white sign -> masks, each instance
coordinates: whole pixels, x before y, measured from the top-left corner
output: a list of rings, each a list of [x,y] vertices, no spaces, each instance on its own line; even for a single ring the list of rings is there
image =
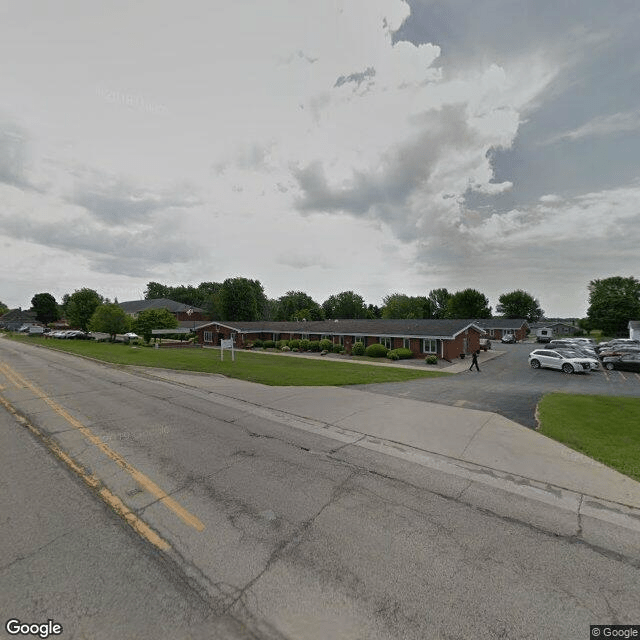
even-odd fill
[[[236,360],[235,359],[234,354],[234,343],[233,339],[221,339],[220,344],[221,362],[223,359],[223,355],[224,349],[231,349],[232,361]]]

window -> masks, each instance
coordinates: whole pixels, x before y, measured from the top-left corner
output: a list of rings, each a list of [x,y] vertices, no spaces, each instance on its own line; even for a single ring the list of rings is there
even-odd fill
[[[338,341],[339,345],[343,346],[344,348],[344,337],[345,336],[342,335],[338,336]]]
[[[307,333],[302,333],[301,335],[301,339],[306,340],[310,339],[309,338],[309,334]]]
[[[433,353],[437,354],[438,351],[437,346],[437,339],[423,339],[423,353]]]
[[[362,342],[365,347],[367,346],[366,341],[366,337],[360,336],[353,336],[352,339],[352,343],[358,342]]]
[[[272,339],[275,343],[276,342],[280,339],[280,334],[278,333],[272,333]]]
[[[410,342],[410,338],[403,338],[403,348],[408,349],[412,348],[411,347]]]
[[[204,331],[203,334],[203,338],[205,343],[209,343],[213,342],[213,337],[212,339],[213,333],[210,331]]]
[[[387,349],[392,349],[392,338],[390,337],[380,337],[379,339],[379,343],[384,345]]]

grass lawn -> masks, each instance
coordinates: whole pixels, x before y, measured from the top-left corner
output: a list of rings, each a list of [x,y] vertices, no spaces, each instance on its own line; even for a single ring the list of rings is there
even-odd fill
[[[47,339],[33,336],[25,337],[11,336],[11,339],[98,359],[109,363],[222,374],[229,377],[275,386],[333,386],[403,381],[427,377],[436,377],[450,374],[439,372],[354,364],[347,362],[323,361],[302,357],[259,354],[239,350],[235,352],[235,362],[231,362],[231,353],[225,350],[224,361],[220,361],[219,350],[205,349],[164,348],[134,347],[120,343],[99,343],[92,341]]]
[[[543,397],[539,405],[540,425],[540,432],[640,482],[640,398],[564,394],[554,393]]]

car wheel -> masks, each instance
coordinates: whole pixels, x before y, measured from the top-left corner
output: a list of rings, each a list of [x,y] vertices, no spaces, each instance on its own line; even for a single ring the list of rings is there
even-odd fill
[[[532,368],[536,369],[540,368],[540,363],[538,360],[534,359],[530,362],[531,369]]]
[[[569,374],[574,372],[574,368],[571,364],[567,363],[565,363],[564,365],[563,363],[562,370],[563,372]]]
[[[610,362],[608,362],[604,365],[607,370],[610,371],[614,369],[614,364]]]

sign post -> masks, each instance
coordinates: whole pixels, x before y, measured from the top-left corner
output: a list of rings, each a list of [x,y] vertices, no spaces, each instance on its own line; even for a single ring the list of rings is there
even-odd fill
[[[236,360],[235,359],[234,352],[234,343],[233,339],[226,340],[224,339],[220,341],[220,345],[221,361],[223,361],[223,353],[225,348],[231,349],[232,361]]]

